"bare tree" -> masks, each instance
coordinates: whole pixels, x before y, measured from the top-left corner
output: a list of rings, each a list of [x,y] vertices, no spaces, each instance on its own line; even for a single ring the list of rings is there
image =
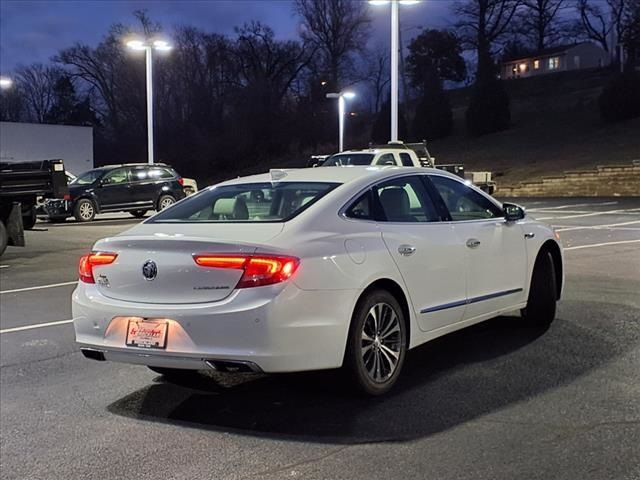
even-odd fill
[[[493,53],[494,44],[506,34],[517,11],[521,4],[521,0],[467,0],[453,4],[453,12],[460,19],[455,25],[461,39],[466,46],[476,50],[478,64],[476,76],[476,80],[493,77]]]
[[[615,15],[611,8],[613,2],[622,2],[625,0],[606,0],[606,8],[598,2],[594,2],[589,0],[577,0],[577,7],[580,17],[581,26],[586,37],[598,43],[606,52],[610,52],[609,41],[610,35],[615,29],[617,23],[619,23],[620,18]]]
[[[564,32],[563,23],[559,17],[563,10],[567,9],[569,5],[567,0],[523,0],[523,6],[518,17],[518,30],[528,39],[530,44],[536,49],[541,50],[557,42],[565,36]]]
[[[339,88],[352,67],[352,54],[362,51],[368,37],[370,20],[365,2],[348,0],[295,0],[294,11],[302,18],[303,26],[302,38],[316,46],[321,54],[321,66],[329,77],[332,88]]]
[[[388,49],[378,46],[367,56],[368,60],[368,79],[373,92],[373,109],[374,113],[378,113],[382,105],[387,87],[390,81],[389,56]]]
[[[28,114],[27,118],[32,121],[38,123],[44,123],[46,116],[53,104],[54,94],[54,86],[57,80],[60,76],[60,70],[56,68],[37,63],[29,66],[22,66],[17,69],[16,74],[16,79],[17,87],[23,95],[26,105]]]

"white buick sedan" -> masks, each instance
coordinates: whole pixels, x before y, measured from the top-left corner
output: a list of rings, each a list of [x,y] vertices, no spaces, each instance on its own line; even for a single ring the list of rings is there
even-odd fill
[[[82,257],[79,267],[80,282],[73,294],[73,313],[76,338],[85,357],[146,365],[154,371],[174,378],[191,370],[211,369],[232,372],[290,372],[344,367],[360,390],[373,396],[388,391],[400,375],[407,350],[437,337],[517,309],[528,321],[544,325],[551,323],[563,285],[563,252],[553,229],[526,216],[523,209],[513,204],[502,204],[455,176],[439,170],[403,167],[329,167],[312,169],[282,170],[228,181],[206,189],[157,214],[122,234],[96,242],[92,252]]]

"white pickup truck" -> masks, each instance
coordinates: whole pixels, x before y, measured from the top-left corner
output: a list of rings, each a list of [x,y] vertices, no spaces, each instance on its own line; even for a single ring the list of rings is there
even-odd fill
[[[351,150],[328,156],[314,156],[309,166],[347,166],[380,165],[389,165],[413,167],[428,167],[441,169],[455,174],[470,181],[491,195],[495,189],[495,183],[491,178],[491,172],[465,172],[463,164],[436,164],[435,158],[430,155],[425,142],[409,144],[398,142],[390,142],[386,145],[376,146],[361,150]]]

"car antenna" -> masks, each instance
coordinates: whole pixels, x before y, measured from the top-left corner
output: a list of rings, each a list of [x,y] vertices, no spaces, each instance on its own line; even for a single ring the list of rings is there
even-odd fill
[[[282,169],[270,169],[269,174],[270,172],[271,178],[271,182],[274,183],[279,181],[287,176],[287,174],[286,170]]]

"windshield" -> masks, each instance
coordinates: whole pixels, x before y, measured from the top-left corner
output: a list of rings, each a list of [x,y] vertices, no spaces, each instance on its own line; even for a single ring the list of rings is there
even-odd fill
[[[375,154],[363,153],[356,153],[354,154],[337,154],[332,156],[325,161],[321,166],[347,166],[352,165],[357,166],[370,165]]]
[[[104,174],[104,170],[91,170],[86,172],[73,180],[70,184],[77,185],[87,185],[92,184]]]
[[[258,183],[213,187],[197,194],[154,216],[148,223],[213,223],[236,222],[254,223],[265,222],[284,222],[294,217],[340,184],[334,183],[306,182],[281,182],[279,183]]]

